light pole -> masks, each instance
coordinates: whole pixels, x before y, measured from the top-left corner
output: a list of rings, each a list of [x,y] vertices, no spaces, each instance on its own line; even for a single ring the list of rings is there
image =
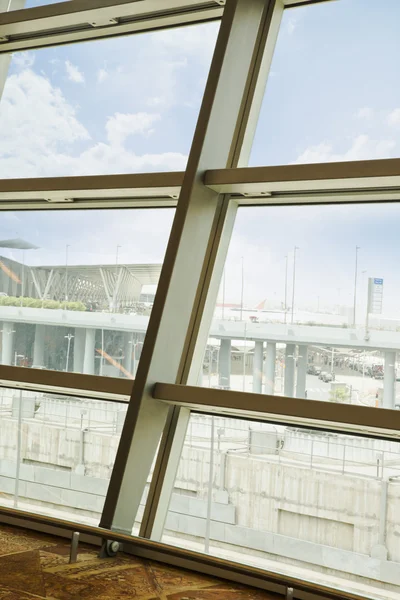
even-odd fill
[[[225,312],[225,300],[226,282],[226,269],[224,269],[223,274],[223,280],[222,299],[222,320],[224,320]]]
[[[286,262],[285,275],[285,283],[284,302],[284,322],[286,325],[287,321],[287,301],[288,281],[288,255],[286,255],[285,258]]]
[[[121,245],[117,245],[116,248],[116,280],[115,285],[118,285],[118,264],[119,254],[119,250],[122,246]],[[116,290],[115,297],[114,308],[114,312],[117,312],[116,307],[117,309],[118,301],[118,290]]]
[[[360,248],[360,247],[356,246],[355,259],[355,272],[354,293],[353,314],[353,327],[355,327],[356,323],[356,311],[357,291],[357,287],[358,267],[358,252]]]
[[[65,371],[67,372],[69,367],[69,361],[70,349],[71,341],[74,337],[71,333],[67,333],[69,334],[63,337],[68,340],[67,349],[66,363],[66,367]]]
[[[70,247],[71,246],[67,244],[65,250],[65,303],[66,303],[68,302],[68,250]],[[66,308],[66,304],[65,305],[65,309]]]
[[[295,292],[296,271],[296,253],[299,248],[296,246],[294,247],[293,268],[293,282],[292,297],[291,318],[291,324],[293,324],[294,320],[294,312]]]
[[[240,321],[244,320],[243,319],[243,310],[244,290],[244,259],[245,258],[241,257],[241,295],[240,314]]]

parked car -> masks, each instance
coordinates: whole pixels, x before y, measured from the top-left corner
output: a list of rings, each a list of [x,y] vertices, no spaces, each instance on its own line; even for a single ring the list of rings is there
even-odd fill
[[[322,380],[323,380],[325,375],[327,372],[325,371],[321,371],[318,376],[319,379]]]
[[[327,383],[334,381],[335,377],[334,374],[333,374],[329,372],[324,372],[323,374],[322,381],[323,381]]]
[[[309,365],[307,371],[308,374],[314,375],[318,375],[321,371],[321,369],[320,368],[315,366],[316,365]]]

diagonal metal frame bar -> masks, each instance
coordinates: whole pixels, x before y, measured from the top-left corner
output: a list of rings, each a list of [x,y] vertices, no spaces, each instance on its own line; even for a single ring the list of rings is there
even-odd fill
[[[271,15],[276,0],[228,0],[219,33],[176,213],[132,395],[102,516],[101,525],[130,533],[168,414],[168,407],[151,397],[151,389],[157,381],[186,383],[188,374],[184,366],[190,359],[187,352],[192,352],[199,332],[199,316],[203,309],[216,256],[214,243],[218,236],[220,220],[227,208],[229,198],[221,196],[205,187],[202,180],[205,170],[212,168],[224,168],[231,164],[237,145],[237,137],[257,53],[257,46],[261,41],[260,33],[267,13]],[[135,487],[131,482],[134,474]]]
[[[284,9],[283,3],[279,0],[265,12],[259,30],[240,114],[234,136],[228,163],[234,166],[246,166],[249,157],[267,80]],[[228,196],[224,196],[224,210],[220,215],[210,253],[210,262],[205,278],[208,283],[204,288],[193,329],[197,334],[188,340],[188,351],[183,359],[181,381],[189,385],[198,384],[201,378],[204,354],[228,251],[237,211],[237,203]],[[157,541],[161,539],[175,481],[190,416],[190,410],[176,406],[171,411],[168,427],[164,430],[150,487],[140,530],[140,535]]]

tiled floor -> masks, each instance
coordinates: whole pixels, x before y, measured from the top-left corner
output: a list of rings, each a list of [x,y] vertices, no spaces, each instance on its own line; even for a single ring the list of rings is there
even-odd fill
[[[115,559],[97,559],[97,550],[88,546],[80,547],[78,563],[69,565],[69,541],[0,525],[0,600],[31,600],[36,599],[63,600],[125,600],[129,599],[154,600],[282,600],[279,596],[215,579],[122,554]]]

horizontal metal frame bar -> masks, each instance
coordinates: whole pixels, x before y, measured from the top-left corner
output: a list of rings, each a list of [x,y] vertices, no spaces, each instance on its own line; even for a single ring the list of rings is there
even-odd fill
[[[211,189],[220,193],[234,195],[239,204],[255,204],[300,203],[330,203],[358,201],[397,200],[400,196],[400,159],[379,160],[293,165],[253,167],[234,169],[226,169],[210,170],[205,173],[204,182]]]
[[[400,440],[400,411],[311,400],[233,391],[161,383],[157,383],[154,388],[153,393],[154,398],[198,412],[212,413],[239,418],[267,421],[273,423],[300,427],[389,440]]]
[[[107,377],[65,372],[0,365],[0,387],[29,391],[44,392],[69,396],[100,400],[111,402],[128,403],[132,392],[133,381],[128,379]]]
[[[0,54],[51,46],[144,32],[171,27],[202,23],[220,19],[222,16],[225,0],[117,0],[82,0],[73,3],[69,1],[21,10],[12,11],[0,14],[0,38],[5,39],[0,44]],[[302,5],[316,4],[334,0],[284,0],[285,7],[290,8]],[[97,23],[96,27],[91,23]]]
[[[0,38],[6,39],[0,45],[0,54],[42,47],[135,33],[220,19],[222,15],[224,1],[212,0],[116,0],[79,0],[79,2],[64,2],[26,9],[18,10],[0,14]]]
[[[296,592],[295,598],[306,600],[317,600],[317,598],[328,600],[365,600],[365,595],[361,596],[347,591],[338,591],[315,583],[250,566],[237,563],[216,557],[145,539],[131,536],[101,528],[11,508],[0,507],[0,522],[12,523],[16,521],[26,528],[30,524],[39,524],[45,527],[56,528],[64,532],[76,532],[93,537],[120,542],[123,546],[124,551],[132,555],[190,570],[225,579],[277,593],[285,594],[288,587],[293,588]]]
[[[57,209],[98,208],[150,208],[175,207],[179,196],[184,173],[180,172],[166,172],[164,173],[148,173],[70,177],[39,178],[5,179],[0,180],[0,210]]]

